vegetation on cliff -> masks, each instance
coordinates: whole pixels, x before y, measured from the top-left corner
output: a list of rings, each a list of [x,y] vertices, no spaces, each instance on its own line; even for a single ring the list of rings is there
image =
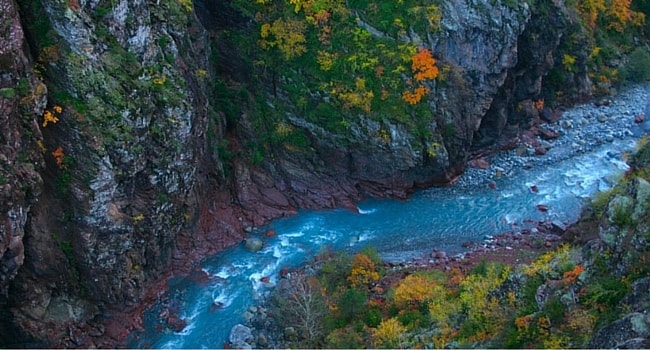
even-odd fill
[[[36,340],[39,345],[69,347],[92,343],[89,338],[111,338],[101,345],[109,347],[134,325],[121,325],[121,332],[99,326],[107,308],[137,309],[149,296],[150,288],[170,270],[239,241],[247,228],[301,208],[348,205],[362,196],[405,196],[415,187],[450,181],[464,169],[471,148],[484,131],[499,135],[508,126],[519,127],[519,114],[531,123],[543,109],[596,92],[606,94],[620,82],[646,80],[650,74],[642,18],[650,9],[648,1],[602,0],[544,1],[304,0],[212,1],[166,0],[156,1],[0,0],[0,110],[3,123],[0,165],[0,307],[2,333],[15,335],[10,341]],[[388,320],[376,337],[386,346],[411,323]],[[376,273],[366,261],[355,270],[354,284],[374,282]],[[446,283],[441,276],[423,276],[408,283]],[[345,299],[354,302],[366,297],[353,289]],[[484,116],[502,108],[504,119]],[[612,209],[626,223],[625,209]],[[352,322],[353,315],[344,315],[345,322]],[[430,295],[419,302],[428,306]]]

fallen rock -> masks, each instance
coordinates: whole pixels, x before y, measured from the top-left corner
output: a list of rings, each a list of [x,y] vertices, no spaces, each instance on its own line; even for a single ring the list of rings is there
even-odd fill
[[[490,167],[490,163],[483,157],[479,158],[478,158],[470,160],[468,163],[469,166],[474,168],[483,169],[487,169]]]
[[[178,315],[170,314],[166,321],[167,326],[172,330],[177,333],[183,331],[187,325],[187,322],[183,319],[177,316]]]
[[[638,124],[642,123],[645,119],[645,118],[644,114],[639,114],[635,116],[634,121],[634,122]]]
[[[245,248],[253,252],[257,252],[262,249],[262,248],[264,244],[262,240],[258,238],[249,238],[245,240]]]
[[[248,327],[241,324],[237,324],[232,327],[230,332],[229,339],[232,348],[239,349],[250,349],[251,347],[249,343],[250,341],[254,340],[251,329]]]
[[[611,100],[609,99],[600,99],[602,100],[595,101],[594,104],[597,107],[605,106],[609,106],[611,104]]]
[[[547,212],[548,210],[548,206],[543,204],[538,204],[536,207],[539,211],[543,212]]]
[[[540,128],[539,131],[540,137],[543,139],[548,140],[555,139],[559,137],[559,134],[551,130],[546,129],[544,128]]]

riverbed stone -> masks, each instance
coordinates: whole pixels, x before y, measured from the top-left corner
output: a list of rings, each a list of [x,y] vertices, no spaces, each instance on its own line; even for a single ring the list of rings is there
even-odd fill
[[[229,339],[232,348],[239,349],[250,349],[251,347],[249,343],[254,339],[252,332],[250,328],[241,324],[237,324],[232,327],[230,332]]]
[[[254,237],[245,240],[245,248],[253,252],[257,252],[262,249],[262,248],[264,244],[262,240],[258,238]]]

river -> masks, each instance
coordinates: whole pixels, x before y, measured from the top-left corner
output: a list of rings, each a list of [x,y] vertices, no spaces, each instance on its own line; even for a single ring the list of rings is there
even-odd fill
[[[622,153],[631,152],[636,141],[643,132],[641,125],[633,122],[634,116],[645,112],[647,97],[645,88],[639,87],[619,95],[610,106],[598,107],[591,105],[579,106],[564,113],[562,120],[549,127],[562,135],[556,140],[548,141],[549,151],[543,156],[526,153],[518,156],[515,149],[489,158],[492,164],[489,169],[470,169],[455,186],[419,191],[407,200],[368,200],[358,203],[358,213],[344,209],[299,212],[296,216],[273,221],[268,226],[276,231],[276,236],[264,239],[265,247],[254,254],[240,245],[203,260],[201,267],[211,277],[207,283],[197,283],[189,279],[177,277],[169,281],[169,290],[163,301],[145,313],[145,331],[134,333],[129,347],[178,348],[223,348],[230,331],[235,324],[244,322],[244,312],[266,295],[277,281],[281,269],[295,267],[309,260],[325,249],[354,251],[367,246],[373,246],[385,260],[399,261],[418,257],[435,249],[444,250],[449,254],[461,253],[463,242],[483,240],[488,235],[525,228],[527,222],[547,220],[571,223],[576,222],[585,199],[611,187],[627,167]],[[162,325],[159,315],[164,308],[177,309],[179,316],[187,321],[187,326],[182,332],[175,332]],[[548,211],[539,211],[538,204],[546,206]],[[269,282],[261,282],[262,277],[269,277]],[[216,303],[222,307],[210,307]]]

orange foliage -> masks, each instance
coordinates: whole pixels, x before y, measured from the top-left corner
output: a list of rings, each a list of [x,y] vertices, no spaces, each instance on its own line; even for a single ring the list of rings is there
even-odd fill
[[[572,284],[576,281],[580,274],[584,271],[584,267],[581,265],[577,265],[572,270],[564,272],[562,282],[567,285]]]
[[[533,107],[539,111],[541,111],[544,107],[544,99],[540,99],[533,102]]]
[[[54,158],[57,165],[60,169],[61,169],[65,168],[64,159],[65,154],[64,153],[62,147],[60,147],[60,146],[51,153]]]
[[[59,114],[62,112],[62,107],[55,105],[53,108],[54,114],[53,112],[49,110],[45,110],[43,116],[43,121],[42,126],[45,127],[50,123],[57,123],[59,120],[58,116],[57,118],[54,113]]]
[[[414,78],[418,81],[422,81],[428,79],[435,79],[438,75],[439,71],[436,65],[435,66],[436,62],[432,55],[431,51],[427,49],[420,47],[417,52],[412,58],[412,69],[414,74]]]
[[[417,104],[422,98],[425,95],[429,92],[429,89],[423,86],[419,86],[412,92],[407,90],[403,92],[402,97],[402,99],[406,102],[410,104]]]
[[[526,331],[530,326],[532,322],[533,316],[534,315],[530,314],[525,316],[517,317],[514,321],[518,331],[521,332]]]

